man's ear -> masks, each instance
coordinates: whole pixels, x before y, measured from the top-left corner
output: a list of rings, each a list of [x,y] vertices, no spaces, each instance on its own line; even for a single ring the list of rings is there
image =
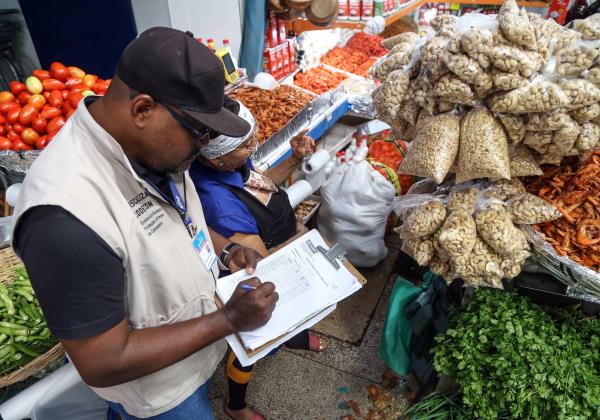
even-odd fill
[[[146,94],[139,94],[132,99],[130,108],[134,123],[138,128],[145,128],[153,112],[156,112],[156,108],[158,107],[158,103],[150,96]]]

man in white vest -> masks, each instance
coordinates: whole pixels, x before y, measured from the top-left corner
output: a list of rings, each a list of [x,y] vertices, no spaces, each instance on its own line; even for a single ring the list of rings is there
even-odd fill
[[[232,243],[207,228],[198,195],[186,172],[202,145],[216,135],[243,136],[249,129],[247,122],[223,108],[225,79],[223,65],[211,51],[186,33],[168,28],[151,28],[133,41],[121,55],[112,84],[103,98],[87,97],[28,172],[15,212],[13,246],[25,264],[52,332],[60,341],[82,377],[122,418],[191,419],[213,419],[206,385],[226,351],[225,336],[264,325],[270,317],[278,297],[273,284],[253,279],[246,282],[257,288],[250,292],[239,289],[223,309],[216,308],[214,297],[219,270],[255,269],[256,252]]]

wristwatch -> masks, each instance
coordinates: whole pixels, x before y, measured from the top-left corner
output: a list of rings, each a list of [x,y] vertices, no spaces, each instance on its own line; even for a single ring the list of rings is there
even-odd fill
[[[229,270],[229,268],[227,264],[228,262],[229,257],[234,250],[241,247],[242,246],[236,243],[230,243],[224,247],[220,255],[219,254],[218,262],[219,268],[223,270]]]

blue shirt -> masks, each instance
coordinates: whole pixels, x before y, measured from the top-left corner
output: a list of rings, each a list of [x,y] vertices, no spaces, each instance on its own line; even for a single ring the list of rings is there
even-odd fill
[[[195,161],[189,170],[189,174],[194,183],[200,198],[207,224],[214,230],[223,236],[228,238],[237,232],[245,234],[258,234],[259,232],[255,219],[245,204],[236,197],[224,184],[244,188],[244,181],[239,171],[230,172],[220,171],[206,167]],[[252,161],[248,160],[247,164],[252,170]]]

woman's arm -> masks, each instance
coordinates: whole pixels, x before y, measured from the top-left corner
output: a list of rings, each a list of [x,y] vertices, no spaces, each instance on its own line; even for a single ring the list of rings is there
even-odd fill
[[[246,234],[238,232],[228,238],[232,242],[237,243],[245,247],[253,249],[257,252],[263,257],[265,257],[269,254],[264,243],[258,234]]]
[[[276,167],[266,170],[263,174],[272,180],[277,185],[282,184],[290,176],[291,176],[296,169],[298,165],[308,153],[314,151],[315,147],[315,143],[313,139],[305,135],[307,130],[305,130],[290,140],[290,144],[292,151],[292,156],[291,156]]]

